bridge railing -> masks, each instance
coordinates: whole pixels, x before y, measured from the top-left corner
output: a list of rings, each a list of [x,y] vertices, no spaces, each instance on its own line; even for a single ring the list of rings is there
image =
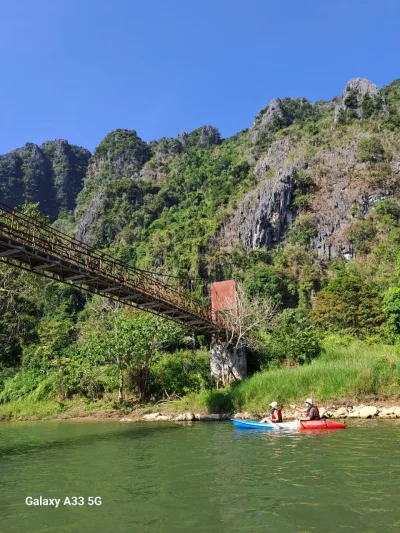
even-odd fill
[[[93,274],[116,280],[122,285],[130,287],[196,315],[209,322],[213,322],[210,308],[186,292],[178,290],[153,275],[114,260],[105,253],[95,250],[84,243],[66,235],[46,224],[41,223],[33,218],[7,206],[0,204],[0,234],[34,250],[39,250],[43,253],[50,255],[57,259],[66,261]]]

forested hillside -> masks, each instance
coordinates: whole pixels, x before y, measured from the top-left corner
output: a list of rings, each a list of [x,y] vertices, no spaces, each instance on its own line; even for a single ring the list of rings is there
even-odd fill
[[[256,116],[252,126],[224,140],[215,127],[208,125],[178,136],[145,143],[134,130],[117,130],[106,136],[93,153],[62,141],[47,142],[39,147],[31,144],[0,157],[0,201],[49,218],[56,228],[137,267],[208,282],[232,278],[242,283],[248,297],[266,298],[277,307],[277,316],[267,329],[256,331],[257,339],[249,356],[251,370],[307,363],[319,355],[328,335],[332,342],[352,342],[352,338],[370,343],[398,344],[400,336],[400,80],[380,89],[371,82],[359,78],[350,81],[339,98],[312,103],[303,98],[275,98]],[[115,401],[118,388],[130,398],[159,399],[211,387],[206,338],[191,339],[189,332],[157,318],[111,306],[97,297],[89,297],[75,288],[54,284],[3,265],[0,269],[0,402],[7,403],[24,398],[53,399],[62,411],[62,402],[79,397]],[[206,298],[200,282],[195,287],[197,297]]]
[[[44,142],[40,147],[32,143],[28,143],[23,147],[5,155],[0,156],[0,201],[12,207],[18,206],[26,203],[39,203],[42,212],[54,220],[63,212],[74,210],[77,194],[81,191],[91,153],[87,150],[71,144],[63,140]]]

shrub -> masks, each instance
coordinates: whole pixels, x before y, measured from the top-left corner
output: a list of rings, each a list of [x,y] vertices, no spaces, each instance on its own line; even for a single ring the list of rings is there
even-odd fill
[[[382,107],[383,102],[381,97],[372,98],[367,94],[366,93],[362,99],[361,104],[362,118],[369,118],[377,111]]]
[[[359,145],[359,159],[363,162],[375,163],[384,160],[385,151],[379,138],[375,137],[369,138],[364,138],[360,140]]]
[[[118,378],[116,369],[110,366],[104,366],[96,367],[98,366],[83,365],[82,372],[77,387],[77,392],[82,395],[93,400],[100,399],[105,392],[111,392],[117,388],[118,384]]]
[[[272,266],[268,265],[259,264],[248,271],[244,283],[244,287],[247,293],[252,297],[257,296],[262,297],[266,297],[276,304],[281,304],[287,295],[288,292],[285,281],[281,275]]]
[[[319,336],[316,328],[309,320],[305,314],[293,309],[286,309],[277,320],[274,331],[270,334],[264,337],[264,341],[269,364],[271,360],[285,361],[290,364],[301,364],[310,361],[319,355],[321,350]]]
[[[369,218],[354,220],[348,230],[348,234],[349,240],[355,250],[363,253],[367,253],[371,250],[371,246],[373,243],[377,234],[377,230],[376,225],[372,218],[368,217]]]
[[[3,368],[0,368],[0,392],[3,390],[5,382],[16,374],[18,370],[17,367],[7,367]]]
[[[178,351],[173,354],[163,353],[158,354],[151,368],[148,386],[148,394],[156,398],[177,395],[181,396],[191,392],[197,392],[204,388],[208,389],[212,388],[212,380],[210,374],[210,358],[208,352],[204,351]]]
[[[317,236],[318,232],[317,225],[317,221],[313,215],[303,215],[296,219],[294,223],[288,232],[287,239],[289,243],[305,245],[309,244],[311,239]]]
[[[387,198],[380,201],[375,204],[375,211],[381,218],[382,216],[383,221],[391,223],[399,221],[400,217],[400,207],[399,203],[396,199],[392,198]]]
[[[25,372],[20,372],[13,377],[5,381],[3,390],[0,394],[0,403],[6,403],[14,400],[18,400],[31,393],[35,390],[46,377],[42,374],[37,373],[33,370],[29,370]]]
[[[347,90],[347,91],[343,101],[344,105],[348,108],[353,109],[357,109],[358,105],[358,95],[356,91],[352,89]]]

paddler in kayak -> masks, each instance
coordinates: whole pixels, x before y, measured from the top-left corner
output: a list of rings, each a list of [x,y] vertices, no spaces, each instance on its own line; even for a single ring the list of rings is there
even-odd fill
[[[271,411],[271,415],[272,416],[263,418],[260,422],[263,423],[271,423],[269,422],[277,423],[282,422],[282,412],[276,401],[274,401],[270,403]]]
[[[313,404],[313,402],[312,398],[308,398],[304,401],[307,405],[306,416],[298,419],[301,421],[316,420],[320,420],[320,416],[318,406]]]

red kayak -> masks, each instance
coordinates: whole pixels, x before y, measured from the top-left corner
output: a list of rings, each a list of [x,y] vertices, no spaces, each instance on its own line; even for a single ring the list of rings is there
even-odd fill
[[[346,424],[334,420],[324,419],[319,420],[300,421],[300,430],[310,430],[331,429],[346,429]]]
[[[251,420],[231,419],[234,425],[242,429],[252,429],[275,430],[318,430],[343,429],[346,428],[346,424],[331,420],[324,420],[300,421],[296,420],[279,423],[263,422],[256,420]]]

